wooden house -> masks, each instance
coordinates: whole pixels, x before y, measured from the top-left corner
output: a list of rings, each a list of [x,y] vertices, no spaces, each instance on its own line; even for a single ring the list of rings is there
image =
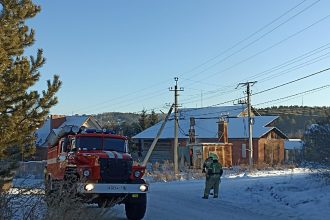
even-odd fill
[[[75,115],[71,116],[59,115],[50,115],[46,120],[43,125],[43,126],[38,129],[35,133],[37,138],[36,143],[36,149],[35,160],[45,160],[47,157],[47,149],[49,140],[56,135],[60,131],[62,127],[67,126],[73,126],[89,128],[101,129],[101,127],[97,121],[93,117],[89,115]]]
[[[193,128],[194,130],[195,144],[202,143],[221,143],[221,138],[223,135],[229,140],[226,142],[231,144],[231,157],[228,153],[226,161],[231,161],[232,165],[248,164],[249,147],[248,144],[248,122],[246,105],[241,107],[235,106],[197,108],[179,109],[179,148],[185,146],[190,143],[189,132],[192,128],[191,123],[191,117],[195,122]],[[284,159],[284,141],[288,138],[278,128],[269,126],[278,116],[263,116],[257,115],[255,111],[253,117],[253,160],[254,164],[275,164],[282,163]],[[151,156],[150,160],[151,162],[167,160],[173,161],[174,138],[174,123],[173,116],[171,116],[165,127]],[[142,157],[146,154],[161,125],[161,122],[132,137],[137,144],[141,146],[142,152]],[[219,125],[219,118],[226,118],[227,122],[228,130],[226,134],[221,131]]]

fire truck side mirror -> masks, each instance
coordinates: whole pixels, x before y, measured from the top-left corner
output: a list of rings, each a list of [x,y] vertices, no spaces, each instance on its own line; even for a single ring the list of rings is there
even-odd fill
[[[57,162],[61,162],[65,160],[66,158],[66,156],[64,155],[59,155],[57,158]]]

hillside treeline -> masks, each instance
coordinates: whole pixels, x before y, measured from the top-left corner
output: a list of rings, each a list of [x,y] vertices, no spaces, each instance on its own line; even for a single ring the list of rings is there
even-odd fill
[[[280,117],[270,125],[278,128],[290,138],[301,138],[305,143],[305,149],[304,156],[306,161],[311,161],[329,165],[330,163],[330,145],[328,144],[330,140],[330,107],[318,107],[296,106],[281,106],[277,107],[273,107],[258,109],[254,109],[261,115],[275,115]],[[149,115],[144,109],[140,114],[132,113],[126,113],[112,112],[99,114],[94,116],[100,123],[104,127],[115,131],[116,133],[125,135],[131,137],[135,135],[158,122],[162,116],[153,112]]]
[[[308,127],[312,124],[322,122],[328,117],[330,117],[330,107],[318,107],[296,106],[275,106],[266,108],[256,109],[257,112],[262,115],[275,115],[280,117],[271,125],[278,128],[290,138],[302,138],[305,130]],[[161,115],[154,112],[152,112],[149,114],[143,109],[140,114],[134,113],[129,113],[111,112],[99,114],[94,116],[100,123],[102,127],[108,128],[114,130],[118,133],[121,133],[127,136],[132,136],[155,124],[161,119]]]
[[[307,128],[312,124],[316,124],[325,121],[330,115],[330,107],[318,107],[296,106],[276,106],[272,107],[265,108],[257,109],[257,112],[262,115],[276,115],[280,117],[272,124],[278,128],[290,138],[302,138],[305,130]]]
[[[126,136],[131,137],[135,135],[160,121],[161,115],[157,114],[153,111],[148,114],[146,110],[142,110],[140,114],[134,113],[130,113],[110,112],[94,115],[94,117],[100,124],[104,128],[110,129],[114,131],[119,134],[122,134]]]

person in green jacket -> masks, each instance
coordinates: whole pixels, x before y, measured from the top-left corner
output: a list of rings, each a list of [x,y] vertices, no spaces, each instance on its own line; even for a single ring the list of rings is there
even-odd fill
[[[220,178],[223,172],[221,163],[218,160],[218,158],[216,154],[212,153],[210,153],[208,158],[205,161],[203,165],[203,172],[207,173],[206,174],[206,177],[204,193],[203,199],[208,199],[210,192],[210,191],[213,187],[214,193],[214,198],[218,198],[219,192],[219,190]]]

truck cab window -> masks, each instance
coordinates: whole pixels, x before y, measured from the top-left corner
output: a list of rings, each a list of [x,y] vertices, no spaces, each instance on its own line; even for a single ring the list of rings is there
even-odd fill
[[[68,150],[68,138],[66,137],[62,139],[61,142],[61,154],[63,152],[67,152]]]
[[[120,152],[122,153],[127,151],[127,141],[123,139],[113,138],[105,138],[104,137],[103,150],[114,151]]]
[[[61,141],[60,153],[66,152],[66,148],[64,140]]]
[[[77,150],[76,145],[76,143],[74,142],[76,142],[74,138],[70,140],[71,144],[71,151],[76,151]]]

